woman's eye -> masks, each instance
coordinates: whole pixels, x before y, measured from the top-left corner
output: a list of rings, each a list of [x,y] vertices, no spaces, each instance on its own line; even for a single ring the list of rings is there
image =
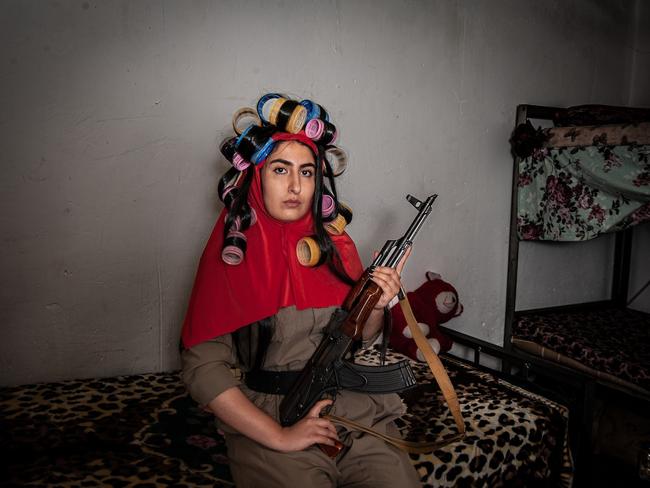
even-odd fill
[[[287,171],[286,168],[282,167],[277,167],[272,171],[277,174],[286,174]]]
[[[308,177],[310,177],[314,175],[313,170],[309,169],[304,169],[306,170],[302,170],[302,175]]]

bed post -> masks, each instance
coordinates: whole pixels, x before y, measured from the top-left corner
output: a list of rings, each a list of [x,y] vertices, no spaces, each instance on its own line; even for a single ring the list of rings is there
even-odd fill
[[[506,351],[510,352],[512,348],[511,340],[512,326],[514,319],[516,296],[519,242],[517,231],[518,199],[518,171],[520,160],[518,156],[513,153],[514,162],[513,171],[511,201],[511,207],[509,237],[508,259],[506,303],[503,346]],[[527,117],[528,105],[518,105],[516,115],[516,122],[515,127],[522,123],[526,123]],[[509,370],[508,366],[505,362],[502,366],[504,371]]]
[[[612,284],[611,293],[611,300],[616,307],[625,308],[627,303],[629,286],[630,265],[631,257],[631,249],[633,233],[633,228],[630,227],[622,231],[617,232],[615,236],[615,243]]]

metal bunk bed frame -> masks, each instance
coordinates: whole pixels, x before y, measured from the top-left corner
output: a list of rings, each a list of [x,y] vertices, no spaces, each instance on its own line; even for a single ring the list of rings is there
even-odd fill
[[[548,380],[558,388],[550,387],[563,396],[572,415],[571,435],[576,464],[576,486],[589,486],[594,480],[582,468],[588,468],[591,460],[591,447],[593,439],[593,424],[595,416],[595,402],[598,395],[624,394],[632,400],[634,410],[647,408],[648,397],[628,391],[622,387],[608,383],[587,374],[514,348],[511,342],[513,324],[520,313],[545,313],[575,311],[612,306],[623,309],[626,305],[628,293],[633,229],[629,228],[615,234],[612,276],[612,285],[609,299],[605,300],[521,311],[516,310],[517,274],[520,241],[517,232],[518,198],[518,171],[521,158],[513,154],[514,161],[512,187],[505,320],[503,349],[505,353],[502,357],[502,370],[507,373],[523,359],[526,370],[525,376],[530,377],[529,370],[535,372],[534,379],[535,383],[540,378]],[[515,128],[529,119],[552,120],[557,112],[563,108],[523,104],[517,107]],[[464,339],[450,331],[455,340]],[[565,387],[575,388],[574,392],[567,392]],[[549,398],[557,397],[556,393],[550,393]],[[463,342],[471,347],[472,340]]]
[[[526,311],[538,313],[544,311],[550,312],[575,310],[613,305],[622,308],[626,306],[629,282],[632,239],[633,228],[629,228],[615,234],[615,247],[614,251],[612,285],[610,299],[596,302],[581,303]],[[504,337],[504,347],[508,352],[512,350],[511,338],[512,334],[512,327],[517,314],[516,305],[517,277],[519,249],[520,242],[517,233],[518,197],[517,183],[518,179],[518,170],[521,158],[515,155],[514,160],[512,187],[509,242],[506,302]],[[519,105],[517,109],[516,126],[525,122],[529,119],[535,119],[552,120],[555,113],[561,110],[561,108],[532,105]]]

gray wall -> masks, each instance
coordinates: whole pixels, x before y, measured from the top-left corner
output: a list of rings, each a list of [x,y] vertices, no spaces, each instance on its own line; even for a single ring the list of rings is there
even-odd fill
[[[521,310],[540,307],[606,299],[610,298],[614,241],[614,236],[606,235],[594,240],[582,243],[521,243],[517,295],[517,308]],[[631,51],[629,61],[630,85],[625,105],[650,107],[650,32],[647,27],[650,16],[650,2],[628,2],[634,15],[633,23],[629,26]],[[634,228],[629,288],[630,299],[650,280],[650,222]],[[633,308],[650,313],[650,288],[648,288],[629,305]]]
[[[632,67],[632,87],[630,93],[630,105],[650,107],[650,30],[648,26],[650,22],[650,2],[638,0],[636,4],[636,12],[635,45]],[[630,294],[633,295],[643,287],[650,278],[650,222],[640,227],[636,233],[633,245],[633,266],[631,270],[630,283]],[[650,313],[650,288],[646,288],[644,292],[630,306]]]
[[[177,340],[199,257],[220,208],[216,195],[217,178],[227,167],[218,156],[218,142],[228,133],[231,114],[267,91],[283,91],[300,98],[314,98],[330,110],[340,130],[340,144],[350,155],[349,171],[341,179],[341,192],[357,213],[350,231],[367,263],[373,248],[401,232],[412,214],[403,194],[440,193],[435,209],[419,240],[404,277],[408,289],[421,284],[425,270],[436,270],[458,287],[466,310],[450,326],[499,344],[503,334],[511,165],[508,142],[517,103],[565,105],[588,103],[627,104],[640,98],[648,72],[647,55],[636,52],[635,20],[648,19],[648,12],[633,1],[310,1],[175,2],[169,1],[58,1],[14,0],[0,3],[0,124],[2,141],[0,279],[0,385],[165,370],[178,367]],[[581,279],[577,274],[565,277],[569,285]]]

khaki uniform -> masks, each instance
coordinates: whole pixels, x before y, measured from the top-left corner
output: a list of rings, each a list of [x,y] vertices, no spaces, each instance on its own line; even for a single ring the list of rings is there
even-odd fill
[[[349,432],[338,426],[339,438],[346,447],[334,460],[330,459],[316,445],[299,452],[284,453],[269,449],[240,434],[229,426],[217,420],[218,426],[225,434],[232,475],[239,488],[300,486],[311,487],[420,487],[417,475],[405,453],[372,436],[358,432]],[[231,367],[238,366],[230,335],[226,335],[193,347],[183,352],[183,379],[192,397],[201,405],[205,405],[224,391],[236,385],[259,408],[278,421],[281,396],[256,392],[249,389],[232,374]],[[297,311],[293,306],[279,310],[275,318],[274,334],[267,350],[264,369],[275,371],[293,371],[302,369],[322,339],[322,330],[327,323],[334,308],[312,309]],[[331,413],[361,423],[381,432],[394,436],[399,434],[392,420],[404,414],[404,405],[396,394],[371,395],[343,390],[336,397]]]

